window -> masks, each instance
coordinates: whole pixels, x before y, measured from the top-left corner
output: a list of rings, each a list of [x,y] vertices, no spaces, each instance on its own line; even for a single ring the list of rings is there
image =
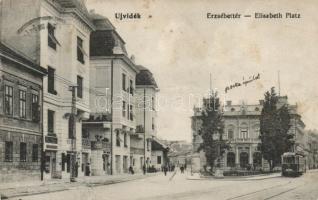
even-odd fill
[[[152,130],[156,129],[155,128],[155,125],[154,118],[152,118]]]
[[[152,97],[152,109],[154,112],[155,108],[155,104],[154,97]]]
[[[12,162],[13,160],[13,142],[11,141],[6,141],[5,144],[5,162]]]
[[[126,91],[126,74],[123,73],[122,76],[122,90],[125,91]]]
[[[6,115],[13,115],[13,87],[5,85],[5,112]]]
[[[245,139],[248,138],[248,133],[247,128],[241,128],[241,138]]]
[[[157,164],[161,164],[161,156],[157,156]]]
[[[125,117],[126,115],[126,103],[127,102],[123,101],[122,110],[122,116]]]
[[[22,142],[20,144],[20,162],[26,162],[27,148],[27,147],[26,143]]]
[[[129,87],[130,91],[130,94],[133,95],[134,95],[134,91],[133,82],[134,81],[130,80],[130,89]]]
[[[120,134],[118,130],[116,133],[116,146],[120,147]]]
[[[82,98],[83,96],[83,78],[81,76],[77,76],[77,87],[78,85],[77,90],[77,96],[78,98]]]
[[[55,112],[51,110],[48,110],[48,134],[54,134],[54,118]]]
[[[128,121],[130,117],[130,106],[131,105],[127,104],[127,117]]]
[[[127,142],[127,133],[124,133],[124,147],[128,147]]]
[[[22,90],[19,90],[19,114],[20,118],[26,118],[26,91]]]
[[[83,40],[79,37],[77,37],[77,60],[83,64],[85,63],[84,59],[84,55],[85,53],[83,47]]]
[[[55,28],[52,24],[48,23],[48,46],[55,50],[56,50],[56,46],[59,45],[60,45],[60,44],[56,38],[55,35]]]
[[[37,122],[41,121],[40,120],[40,114],[39,99],[38,95],[34,94],[32,94],[32,101],[31,108],[32,110],[31,115],[32,121]]]
[[[33,144],[32,147],[32,162],[38,162],[38,153],[39,151],[38,144]]]
[[[130,120],[133,121],[133,114],[134,116],[133,111],[133,107],[134,106],[130,105],[130,115],[129,113],[130,117]]]
[[[229,129],[228,132],[228,139],[233,139],[234,137],[234,133],[233,129]]]
[[[52,94],[55,94],[56,96],[57,92],[55,90],[55,69],[54,69],[50,67],[48,67],[48,92]]]

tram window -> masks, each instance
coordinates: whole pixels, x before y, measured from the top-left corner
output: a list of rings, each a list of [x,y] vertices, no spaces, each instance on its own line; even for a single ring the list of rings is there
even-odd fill
[[[294,163],[294,157],[284,157],[284,160],[283,158],[284,163],[290,163],[288,164]]]

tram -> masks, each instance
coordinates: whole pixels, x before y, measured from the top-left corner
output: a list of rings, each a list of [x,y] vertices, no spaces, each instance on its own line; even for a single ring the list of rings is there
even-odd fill
[[[287,152],[282,155],[282,176],[300,176],[304,173],[306,172],[306,159],[303,155],[292,152]]]

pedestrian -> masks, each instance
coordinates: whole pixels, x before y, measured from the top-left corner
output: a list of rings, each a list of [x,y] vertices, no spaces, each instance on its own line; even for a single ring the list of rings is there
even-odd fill
[[[90,176],[90,163],[87,163],[86,167],[85,168],[85,176]]]
[[[144,164],[142,170],[143,168],[143,174],[146,174],[146,166]]]
[[[184,168],[182,164],[180,168],[182,175],[184,172]]]
[[[129,173],[134,174],[134,171],[131,165],[129,168]]]
[[[167,175],[168,167],[166,166],[164,166],[164,171],[165,177]]]

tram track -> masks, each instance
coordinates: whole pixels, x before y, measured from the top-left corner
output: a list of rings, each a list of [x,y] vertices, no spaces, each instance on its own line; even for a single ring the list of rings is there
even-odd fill
[[[256,199],[269,200],[279,196],[296,189],[301,186],[304,186],[304,184],[302,184],[294,185],[292,181],[287,182],[289,183],[275,185],[270,187],[265,188],[255,191],[232,197],[225,199],[228,200],[241,200]]]

